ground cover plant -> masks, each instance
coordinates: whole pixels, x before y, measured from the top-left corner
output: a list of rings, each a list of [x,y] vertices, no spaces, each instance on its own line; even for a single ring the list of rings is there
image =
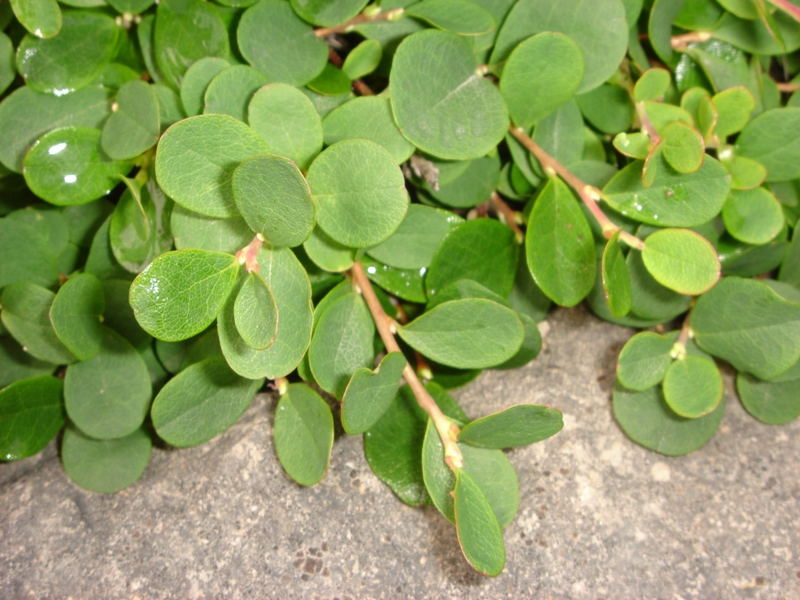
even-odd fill
[[[38,453],[57,435],[66,474],[83,489],[111,493],[133,484],[145,470],[155,438],[176,448],[202,444],[232,426],[262,388],[280,391],[274,422],[275,450],[287,474],[304,486],[324,478],[337,431],[362,436],[366,458],[375,473],[408,505],[432,504],[455,525],[464,556],[481,573],[498,576],[506,562],[502,536],[520,504],[516,472],[503,450],[542,441],[561,430],[563,416],[553,407],[517,404],[493,415],[466,415],[449,393],[487,369],[513,369],[534,360],[543,345],[538,325],[552,304],[570,307],[584,301],[602,319],[639,329],[620,352],[612,410],[629,438],[654,451],[674,456],[698,449],[716,433],[725,409],[720,364],[735,368],[737,393],[746,410],[763,423],[784,424],[800,415],[800,77],[800,7],[789,0],[393,0],[367,6],[365,0],[64,0],[0,0],[0,458],[9,462]]]

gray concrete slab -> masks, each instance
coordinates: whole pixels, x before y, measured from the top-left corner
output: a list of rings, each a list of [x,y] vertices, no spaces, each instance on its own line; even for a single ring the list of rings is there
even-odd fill
[[[609,405],[615,358],[630,331],[601,322],[580,308],[552,313],[546,349],[538,360],[515,372],[489,372],[456,395],[473,418],[518,402],[546,403],[564,411],[566,428],[555,439],[509,453],[520,474],[522,508],[505,533],[509,561],[503,575],[491,580],[474,574],[461,558],[454,530],[433,508],[414,509],[404,506],[372,474],[365,461],[360,438],[338,438],[330,471],[322,484],[306,490],[292,483],[280,470],[270,438],[275,398],[260,395],[236,426],[210,443],[188,450],[155,450],[150,466],[136,486],[110,497],[85,492],[71,484],[61,469],[54,444],[37,457],[0,467],[0,598],[606,598],[800,598],[800,422],[777,429],[749,418],[735,399],[729,402],[720,432],[704,449],[686,457],[669,458],[648,452],[628,440],[613,421]]]

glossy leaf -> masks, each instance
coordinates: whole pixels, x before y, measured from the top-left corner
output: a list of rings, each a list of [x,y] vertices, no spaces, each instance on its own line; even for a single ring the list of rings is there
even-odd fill
[[[264,350],[271,345],[276,339],[279,316],[274,294],[263,279],[256,273],[251,273],[246,279],[237,293],[234,305],[234,319],[237,330],[243,341],[253,349]]]
[[[213,322],[233,288],[239,264],[231,255],[214,252],[188,249],[163,254],[154,261],[136,279],[132,285],[130,295],[130,303],[142,328],[155,337],[167,341],[179,341],[200,333]]]
[[[365,140],[354,139],[340,142],[328,148],[316,158],[309,170],[307,177],[313,200],[317,208],[317,222],[320,228],[335,241],[349,247],[370,247],[385,240],[398,228],[404,217],[408,206],[408,196],[403,175],[391,154],[375,143]]]
[[[112,159],[123,160],[134,158],[156,144],[161,132],[158,101],[152,87],[140,79],[125,84],[119,89],[116,99],[117,110],[111,115],[103,128],[101,140],[103,149]]]
[[[501,528],[492,510],[491,506],[478,485],[466,472],[460,471],[456,477],[454,510],[459,543],[466,558],[477,571],[490,576],[498,576],[505,566],[505,548]]]
[[[456,34],[442,31],[426,30],[412,35],[403,40],[394,56],[390,79],[394,115],[401,132],[416,146],[426,152],[444,159],[461,160],[478,158],[493,149],[504,137],[509,123],[507,109],[499,92],[491,83],[476,72],[477,63],[468,43]]]
[[[246,125],[227,115],[204,115],[184,120],[171,127],[160,139],[156,156],[156,175],[160,186],[168,196],[189,210],[213,217],[230,217],[237,216],[231,183],[233,172],[241,162],[256,155],[267,153],[267,148],[260,136]]]
[[[692,230],[684,229],[665,229],[656,232],[646,238],[642,258],[649,272],[661,284],[682,294],[697,295],[707,292],[719,279],[721,269],[719,259],[713,246],[704,238]]]
[[[632,302],[630,278],[619,238],[621,232],[617,232],[606,244],[602,257],[601,268],[603,288],[609,308],[614,316],[623,317],[630,312]]]
[[[427,298],[424,283],[426,269],[400,269],[383,264],[364,256],[361,260],[368,278],[392,295],[400,299],[422,304],[426,302]]]
[[[63,382],[59,379],[46,375],[18,381],[0,390],[0,459],[7,461],[17,460],[31,456],[41,451],[60,430],[65,422],[65,416],[62,397]]]
[[[763,187],[757,187],[751,190],[733,190],[723,208],[722,215],[727,231],[735,238],[746,243],[759,245],[767,243],[776,237],[784,227],[785,221],[782,208],[776,197]]]
[[[116,332],[106,328],[103,333],[102,344],[99,352],[91,360],[74,363],[68,367],[64,382],[64,394],[66,409],[71,421],[84,433],[96,439],[109,439],[127,436],[140,427],[148,412],[152,395],[152,389],[148,369],[141,356],[131,344]]]
[[[342,411],[341,416],[343,429],[350,435],[355,435],[366,432],[382,417],[396,396],[402,373],[408,363],[402,353],[393,352],[386,355],[374,371],[367,368],[360,368],[355,371],[346,388],[342,400]]]
[[[722,377],[712,359],[699,356],[687,356],[681,360],[677,360],[668,367],[664,376],[663,385],[663,395],[670,408],[681,416],[694,419],[707,414],[714,410],[721,401],[723,394],[723,386]]]
[[[105,310],[105,296],[100,280],[89,272],[72,276],[59,290],[50,309],[50,319],[56,334],[62,343],[81,361],[91,360],[100,350],[103,336],[102,316]]]
[[[660,383],[663,379],[667,369],[672,361],[673,341],[665,336],[650,332],[640,332],[628,340],[618,356],[617,381],[630,390],[643,391]]]
[[[544,440],[559,432],[563,427],[562,415],[560,411],[543,406],[528,404],[520,404],[471,422],[462,429],[458,437],[459,442],[463,442],[475,446],[485,448],[508,448],[528,445]]]
[[[424,0],[420,2],[414,3],[405,10],[403,14],[420,19],[438,28],[450,31],[467,36],[474,36],[491,31],[495,26],[495,21],[491,14],[477,3],[466,0]]]
[[[166,442],[175,447],[186,447],[198,445],[211,439],[230,428],[248,407],[264,380],[246,380],[233,372],[221,355],[205,359],[186,368],[168,382],[155,398],[151,411],[152,420],[157,433]]]
[[[274,429],[274,437],[275,449],[282,466],[297,483],[308,486],[318,483],[324,476],[328,467],[334,437],[333,420],[330,408],[318,394],[303,384],[292,384],[281,398],[276,409]]]
[[[41,38],[50,38],[54,36],[60,31],[62,24],[62,14],[58,4],[55,0],[10,0],[13,11],[20,24],[32,34]]]

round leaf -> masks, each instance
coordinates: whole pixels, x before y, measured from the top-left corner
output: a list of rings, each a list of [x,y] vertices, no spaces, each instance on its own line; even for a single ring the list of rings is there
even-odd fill
[[[7,461],[18,460],[35,454],[42,450],[59,431],[65,422],[65,417],[62,396],[63,384],[61,380],[47,375],[22,380],[0,390],[0,459]]]
[[[733,237],[743,242],[758,245],[767,243],[776,237],[784,227],[785,222],[783,210],[775,196],[763,187],[757,187],[751,190],[733,190],[723,208],[722,215],[726,228]]]
[[[636,83],[634,89],[634,98],[636,102],[653,101],[658,100],[666,93],[670,83],[671,77],[669,71],[659,68],[653,68],[646,71]]]
[[[723,394],[723,385],[722,378],[713,360],[700,356],[687,356],[681,360],[674,361],[666,371],[663,382],[663,395],[670,408],[681,416],[689,418],[697,418],[707,414],[714,410],[721,401]]]
[[[702,136],[691,126],[676,120],[661,131],[662,140],[659,146],[666,160],[677,172],[686,174],[698,171],[702,165],[705,155],[705,149]]]
[[[116,102],[117,109],[109,118],[104,127],[101,139],[103,149],[112,159],[121,160],[134,158],[156,144],[161,132],[159,106],[153,87],[139,79],[125,84],[118,90]]]
[[[251,273],[239,290],[234,305],[234,318],[238,332],[247,345],[255,349],[262,350],[268,348],[274,341],[277,334],[278,318],[277,306],[272,292],[263,279],[256,273]]]
[[[755,99],[752,93],[745,86],[737,86],[726,89],[715,95],[712,99],[718,113],[718,118],[714,129],[714,133],[724,142],[730,135],[740,132],[747,124],[756,105]]]
[[[174,237],[175,247],[179,250],[191,248],[234,254],[249,244],[253,236],[253,232],[242,217],[233,217],[228,219],[205,216],[176,205],[171,214],[170,228]]]
[[[309,237],[304,243],[303,247],[311,261],[320,268],[330,272],[342,272],[350,268],[355,261],[359,250],[354,248],[349,248],[338,243],[333,240],[317,227],[311,233]]]
[[[784,374],[771,381],[763,381],[741,372],[737,377],[736,384],[739,396],[746,410],[756,418],[767,424],[780,425],[787,424],[800,416],[800,362]]]
[[[672,361],[672,353],[674,342],[670,339],[658,334],[650,332],[640,332],[628,340],[618,358],[617,381],[627,388],[636,391],[643,391],[660,383],[663,379],[665,373]]]
[[[225,59],[216,57],[207,57],[194,62],[185,73],[180,88],[180,98],[187,116],[195,116],[202,113],[205,103],[205,93],[211,82],[215,77],[231,65]]]
[[[367,0],[338,0],[334,3],[327,0],[291,0],[291,6],[300,17],[309,22],[321,26],[331,26],[346,22],[357,15],[364,7],[367,4]]]
[[[240,121],[245,122],[247,118],[248,105],[256,91],[268,83],[268,79],[257,70],[246,65],[235,65],[225,69],[214,77],[209,84],[205,92],[203,114],[226,114],[232,116]]]
[[[40,230],[30,224],[22,222],[15,222],[10,219],[0,219],[0,289],[15,283],[26,281],[47,287],[51,287],[57,284],[59,277],[59,271],[54,253]]]
[[[693,295],[703,294],[716,284],[720,276],[720,263],[714,247],[698,233],[687,229],[665,229],[655,232],[646,238],[642,258],[647,269],[656,280],[663,285],[682,294]]]
[[[10,0],[14,15],[29,32],[40,38],[51,38],[58,33],[62,25],[62,14],[58,4],[55,0]]]
[[[50,319],[56,334],[65,346],[80,360],[85,361],[91,359],[99,352],[104,334],[101,319],[105,309],[105,295],[99,279],[90,273],[75,274],[61,287],[52,304],[50,311]]]

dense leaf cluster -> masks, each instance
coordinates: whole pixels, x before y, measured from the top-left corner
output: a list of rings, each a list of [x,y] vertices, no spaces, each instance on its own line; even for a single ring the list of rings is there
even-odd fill
[[[64,428],[60,454],[67,474],[85,489],[111,493],[134,483],[147,467],[154,435],[176,448],[203,444],[235,423],[268,379],[281,392],[274,424],[275,451],[288,474],[303,486],[320,482],[329,466],[337,418],[347,435],[363,434],[366,457],[376,475],[409,505],[434,504],[455,526],[466,559],[480,572],[497,576],[506,562],[502,534],[520,504],[517,474],[502,450],[545,440],[563,427],[559,410],[528,404],[471,420],[446,391],[471,381],[484,369],[516,368],[535,358],[543,346],[538,326],[552,303],[571,307],[584,300],[603,319],[641,329],[621,350],[613,413],[633,441],[672,456],[698,449],[715,434],[724,413],[724,391],[716,358],[736,368],[738,393],[747,411],[766,423],[786,423],[800,415],[800,234],[800,7],[785,0],[389,0],[366,7],[366,0],[160,0],[14,0],[0,3],[0,455],[10,461],[37,453]]]

